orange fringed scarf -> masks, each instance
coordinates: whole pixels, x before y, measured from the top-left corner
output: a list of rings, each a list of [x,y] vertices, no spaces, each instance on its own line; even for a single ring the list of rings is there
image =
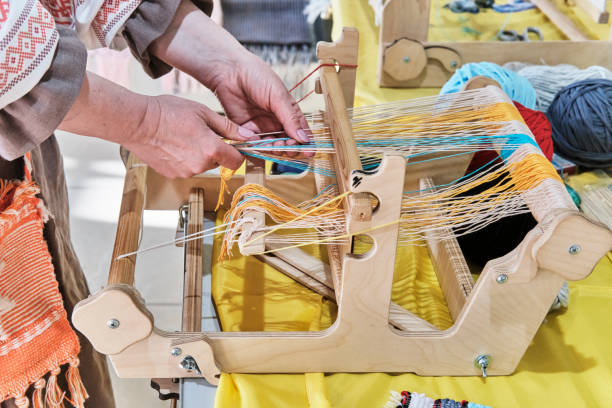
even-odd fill
[[[83,386],[78,370],[78,355],[80,348],[77,336],[69,324],[55,276],[50,254],[43,234],[44,222],[47,216],[45,207],[40,199],[36,197],[40,190],[31,180],[30,171],[26,168],[26,181],[0,181],[0,402],[14,397],[16,405],[21,408],[65,407],[64,400],[79,408],[84,407],[84,401],[88,396]],[[66,377],[69,390],[61,390],[57,382],[60,366],[67,364]],[[32,384],[34,389],[30,396],[25,394]]]

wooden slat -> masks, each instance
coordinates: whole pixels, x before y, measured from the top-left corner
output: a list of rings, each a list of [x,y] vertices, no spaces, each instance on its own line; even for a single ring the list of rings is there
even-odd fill
[[[148,167],[138,160],[136,156],[130,153],[126,167],[127,171],[125,177],[122,199],[111,263],[107,284],[123,283],[133,285],[134,281],[134,272],[136,260],[136,255],[117,260],[117,257],[123,254],[137,251],[142,220],[142,213],[144,208],[147,172]]]
[[[549,0],[530,0],[530,2],[537,6],[540,11],[544,14],[572,41],[581,41],[588,40],[588,37],[581,32],[571,20],[571,19],[564,14]]]
[[[319,259],[309,254],[298,248],[293,248],[276,252],[276,257],[261,257],[260,260],[274,267],[319,294],[335,301],[336,297],[334,293],[332,280],[330,277],[330,266]],[[439,329],[393,302],[391,302],[389,313],[389,323],[399,329],[406,331],[438,331]],[[277,249],[284,245],[276,243],[266,243],[266,249]],[[278,261],[282,258],[281,262]]]
[[[331,300],[335,301],[335,293],[329,286],[310,276],[294,266],[279,257],[267,254],[254,255],[259,260],[273,267],[284,274],[290,277],[299,283],[312,290],[316,293]]]
[[[467,63],[487,61],[502,65],[511,61],[517,61],[539,65],[544,64],[548,65],[569,64],[582,68],[597,65],[612,68],[612,41],[587,41],[508,42],[429,42],[425,46],[450,48],[460,56],[459,66]],[[380,79],[380,85],[386,87],[442,87],[451,76],[452,72],[443,68],[439,62],[430,59],[425,69],[417,78],[409,81],[394,81],[389,75],[382,75]]]
[[[185,244],[185,268],[183,298],[183,307],[182,330],[194,332],[201,331],[202,305],[202,285],[203,263],[203,239],[199,239],[190,241]],[[190,194],[187,225],[187,235],[195,233],[203,230],[204,216],[204,190],[195,187]]]

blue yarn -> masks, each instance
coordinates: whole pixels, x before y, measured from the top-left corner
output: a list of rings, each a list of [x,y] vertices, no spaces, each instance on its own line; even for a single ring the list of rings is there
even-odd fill
[[[528,1],[520,0],[516,0],[503,4],[494,4],[492,7],[494,11],[501,13],[508,13],[525,11],[531,9],[536,8],[536,6]]]
[[[440,94],[446,94],[458,92],[469,79],[476,76],[486,76],[498,82],[506,94],[513,100],[530,109],[535,109],[536,105],[536,94],[534,89],[528,80],[511,71],[496,64],[487,62],[482,62],[478,63],[468,63],[459,68],[442,88]]]
[[[612,81],[605,79],[587,79],[567,86],[559,91],[548,108],[547,115],[552,126],[552,136],[556,153],[580,165],[593,168],[603,168],[612,166]]]

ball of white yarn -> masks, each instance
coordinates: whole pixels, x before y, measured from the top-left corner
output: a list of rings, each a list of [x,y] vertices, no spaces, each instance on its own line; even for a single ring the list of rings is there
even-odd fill
[[[516,62],[508,62],[504,67],[515,72],[529,80],[536,92],[537,99],[536,108],[541,111],[546,111],[559,90],[570,84],[586,79],[608,79],[612,80],[612,72],[604,67],[598,66],[592,66],[585,69],[580,69],[572,65],[563,64],[554,66],[540,65],[533,65]]]

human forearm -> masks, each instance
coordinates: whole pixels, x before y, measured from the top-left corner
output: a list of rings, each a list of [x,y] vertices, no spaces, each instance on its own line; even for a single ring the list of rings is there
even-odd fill
[[[228,119],[215,113],[202,104],[173,96],[145,96],[134,93],[89,72],[84,81],[78,98],[60,125],[60,129],[83,135],[96,137],[121,144],[159,172],[169,177],[187,177],[221,165],[234,169],[238,168],[243,160],[242,155],[222,139],[246,140],[254,135],[252,131],[240,127]]]
[[[217,24],[188,0],[184,0],[178,9],[172,22],[166,32],[151,45],[151,52],[161,60],[196,78],[206,86],[214,90],[217,85],[231,75],[235,67],[248,62],[254,56],[247,51],[225,30]]]
[[[171,24],[164,34],[152,43],[150,48],[152,53],[165,62],[191,75],[214,92],[223,106],[228,117],[238,124],[257,133],[264,133],[282,130],[290,137],[301,142],[309,141],[308,124],[299,107],[280,79],[265,62],[241,46],[231,35],[198,9],[188,0],[183,0]]]
[[[151,115],[151,102],[149,97],[132,92],[114,83],[96,75],[88,72],[83,81],[79,95],[68,113],[60,124],[59,129],[78,134],[95,137],[121,144],[125,144],[134,139],[146,131],[143,125],[147,122],[146,118],[147,114]]]

